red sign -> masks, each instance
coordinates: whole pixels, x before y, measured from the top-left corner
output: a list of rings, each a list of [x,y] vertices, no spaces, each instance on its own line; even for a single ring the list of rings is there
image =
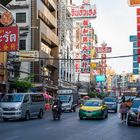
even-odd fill
[[[71,9],[71,17],[74,18],[96,18],[96,6],[94,5],[89,5],[91,4],[87,5],[77,6],[72,6]]]
[[[16,26],[13,26],[9,27],[1,27],[0,30],[0,51],[16,51],[18,48],[18,27]]]
[[[110,47],[97,47],[95,48],[97,53],[110,53],[112,50],[112,48]]]

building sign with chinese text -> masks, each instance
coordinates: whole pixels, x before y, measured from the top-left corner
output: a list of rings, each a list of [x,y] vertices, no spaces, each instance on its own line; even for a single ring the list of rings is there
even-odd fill
[[[0,51],[17,51],[18,47],[18,42],[19,38],[18,31],[18,26],[12,26],[10,27],[0,27]]]

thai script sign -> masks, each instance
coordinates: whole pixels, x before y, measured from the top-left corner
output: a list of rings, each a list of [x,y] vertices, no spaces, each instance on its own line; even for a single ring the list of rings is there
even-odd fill
[[[83,6],[72,6],[71,9],[71,17],[74,18],[96,18],[96,12],[97,14],[96,10],[96,6],[94,5],[86,4],[81,5]]]
[[[128,0],[129,7],[130,6],[139,6],[140,4],[140,0]]]
[[[39,52],[37,51],[20,51],[19,54],[19,61],[29,62],[32,61],[38,61],[39,59],[38,60],[39,56]]]
[[[19,39],[18,35],[19,37],[18,32],[18,26],[12,26],[10,27],[0,27],[0,51],[16,51],[18,48],[18,39],[19,41],[18,37]]]

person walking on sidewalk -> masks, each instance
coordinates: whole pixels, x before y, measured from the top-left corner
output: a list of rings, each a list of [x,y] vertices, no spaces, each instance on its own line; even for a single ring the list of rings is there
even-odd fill
[[[126,120],[128,108],[126,102],[125,104],[125,100],[122,100],[121,104],[120,105],[119,114],[120,112],[121,116],[122,123]]]

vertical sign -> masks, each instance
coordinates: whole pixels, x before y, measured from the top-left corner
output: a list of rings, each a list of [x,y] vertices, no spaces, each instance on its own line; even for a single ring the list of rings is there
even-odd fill
[[[91,52],[93,38],[92,40],[92,34],[93,28],[91,26],[91,22],[90,24],[89,20],[84,20],[81,27],[81,59],[82,57],[81,66],[81,73],[90,73],[90,66]]]
[[[137,48],[138,54],[138,63],[140,63],[140,58],[139,54],[140,50],[140,8],[137,8],[137,42],[138,50]]]

